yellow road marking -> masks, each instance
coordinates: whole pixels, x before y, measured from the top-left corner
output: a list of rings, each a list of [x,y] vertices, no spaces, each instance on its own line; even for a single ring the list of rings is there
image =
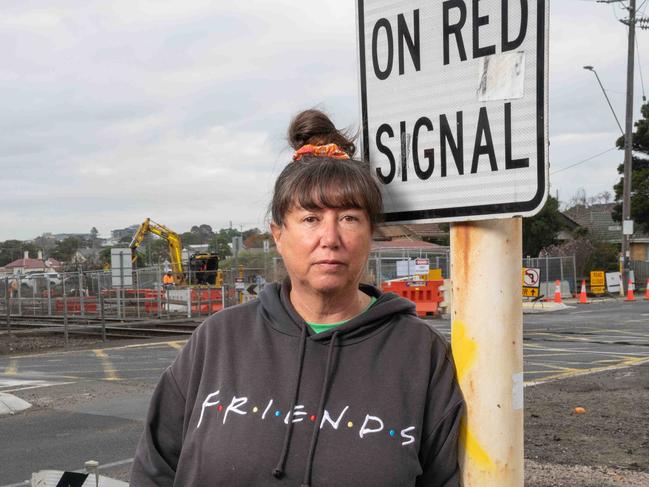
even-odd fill
[[[168,345],[173,348],[178,350],[182,349],[182,348],[184,344],[188,340],[183,340],[185,341],[173,341],[167,342],[167,346]]]
[[[93,351],[97,358],[99,358],[102,363],[103,368],[105,373],[105,380],[109,380],[112,381],[116,380],[120,380],[116,370],[113,365],[105,351],[102,349],[95,349]]]
[[[152,348],[161,347],[167,345],[167,341],[159,341],[161,342],[142,343],[103,348],[102,350],[117,350],[135,348]],[[85,352],[87,350],[70,350],[66,351],[58,351],[41,353],[29,354],[15,356],[15,358],[26,358],[46,356],[50,356],[65,355]],[[189,340],[181,340],[177,343],[184,343]]]
[[[546,376],[532,384],[539,384],[553,380],[564,379],[577,376],[587,375],[599,372],[626,368],[637,365],[640,365],[645,363],[649,363],[649,357],[623,357],[626,359],[614,365],[590,368],[579,369],[575,369],[552,375]]]
[[[8,365],[5,369],[4,374],[9,375],[16,375],[17,373],[17,363],[15,359],[11,359]]]
[[[576,369],[569,367],[562,366],[556,365],[546,364],[535,362],[529,362],[526,364],[541,367],[546,367],[550,369],[560,370],[565,371],[572,370],[576,370]]]

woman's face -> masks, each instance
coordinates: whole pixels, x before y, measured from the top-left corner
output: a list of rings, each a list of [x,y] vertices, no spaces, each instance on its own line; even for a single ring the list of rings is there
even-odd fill
[[[279,252],[283,259],[295,291],[314,291],[321,294],[331,294],[346,290],[351,292],[357,288],[371,248],[371,227],[367,212],[359,209],[334,209],[330,208],[309,210],[299,207],[295,207],[285,216],[283,226],[270,225]]]

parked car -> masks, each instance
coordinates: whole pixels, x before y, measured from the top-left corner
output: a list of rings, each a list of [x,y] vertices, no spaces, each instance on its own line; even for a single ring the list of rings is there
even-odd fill
[[[47,281],[49,280],[50,285],[57,285],[61,283],[61,278],[58,272],[54,271],[49,271],[47,272],[40,272],[30,273],[25,275],[21,277],[21,284],[27,286],[32,290],[37,287],[41,290],[47,287]]]

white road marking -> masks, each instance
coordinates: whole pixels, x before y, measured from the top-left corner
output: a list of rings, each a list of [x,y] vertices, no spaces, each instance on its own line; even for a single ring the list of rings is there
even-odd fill
[[[58,386],[72,384],[77,383],[75,382],[61,382],[57,383],[49,383],[38,385],[29,386],[12,389],[6,390],[1,390],[0,392],[6,393],[10,393],[27,390],[40,388]]]

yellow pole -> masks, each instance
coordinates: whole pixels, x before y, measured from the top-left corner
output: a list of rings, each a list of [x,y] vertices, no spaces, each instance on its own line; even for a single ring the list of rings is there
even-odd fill
[[[520,487],[524,486],[523,425],[523,367],[521,273],[522,257],[522,229],[521,218],[455,223],[451,225],[452,331],[452,346],[459,382],[467,404],[467,413],[462,423],[460,435],[460,463],[464,487]]]

